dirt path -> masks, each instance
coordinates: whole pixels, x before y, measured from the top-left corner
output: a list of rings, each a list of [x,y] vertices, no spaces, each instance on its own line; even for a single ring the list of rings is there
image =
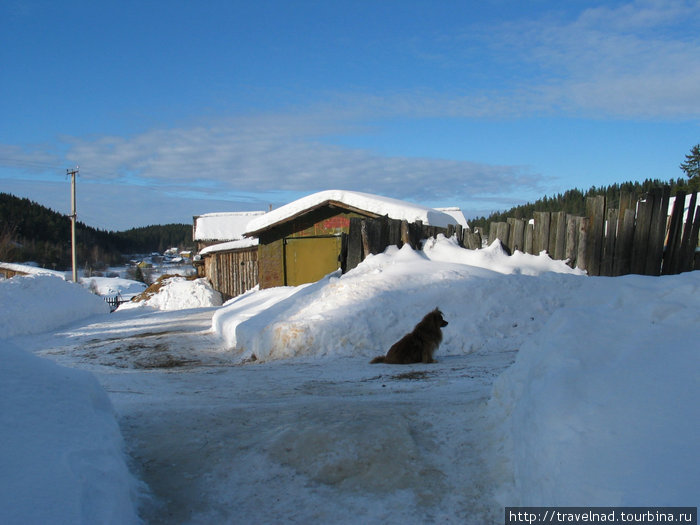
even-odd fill
[[[485,442],[484,408],[493,378],[514,359],[512,353],[444,358],[438,364],[397,367],[367,364],[363,358],[301,360],[236,366],[208,331],[212,311],[117,315],[57,334],[39,353],[74,366],[92,369],[111,396],[137,473],[149,486],[152,496],[141,510],[147,523],[486,523],[503,519],[491,500],[493,482]]]

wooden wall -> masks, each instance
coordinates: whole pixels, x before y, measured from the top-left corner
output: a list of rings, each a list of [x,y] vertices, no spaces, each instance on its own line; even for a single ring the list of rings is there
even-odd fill
[[[258,247],[253,247],[232,251],[214,252],[203,256],[205,275],[210,281],[214,289],[220,292],[225,300],[241,294],[254,287],[258,284]]]

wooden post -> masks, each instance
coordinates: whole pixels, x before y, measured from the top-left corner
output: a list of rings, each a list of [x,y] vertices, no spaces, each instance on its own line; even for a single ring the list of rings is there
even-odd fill
[[[600,267],[602,254],[605,214],[605,195],[599,195],[594,197],[588,197],[586,200],[586,214],[589,220],[589,225],[587,235],[587,247],[586,247],[588,259],[586,263],[586,267],[589,275],[600,276]]]
[[[679,267],[679,272],[691,271],[693,268],[693,258],[698,239],[697,230],[694,237],[692,237],[694,211],[696,207],[697,192],[693,192],[691,196],[689,204],[687,217],[684,228],[681,243],[681,259]]]
[[[525,227],[526,223],[525,220],[519,219],[513,219],[511,226],[511,237],[510,241],[511,247],[511,253],[517,250],[525,253],[525,238],[524,240],[525,232]]]
[[[549,247],[550,223],[550,212],[534,212],[534,217],[533,250],[536,255],[543,251],[547,251]]]
[[[556,226],[554,240],[553,258],[557,260],[561,260],[565,259],[566,233],[566,216],[565,212],[561,211],[552,214],[553,218],[556,214]]]
[[[570,214],[567,214],[566,219],[566,234],[565,257],[570,262],[568,263],[572,268],[576,268],[579,231],[579,218]]]
[[[590,221],[589,217],[581,217],[577,220],[579,227],[579,231],[577,248],[577,255],[576,259],[577,263],[577,267],[583,270],[588,270],[587,266],[588,262],[588,256],[587,252],[588,248],[588,233]]]
[[[401,240],[403,244],[408,244],[412,247],[409,228],[407,220],[402,220],[400,226],[400,234]]]
[[[646,256],[648,245],[648,240],[651,221],[651,210],[652,204],[648,197],[637,202],[637,215],[632,250],[630,271],[634,274],[644,274],[646,263]]]
[[[614,255],[612,276],[616,276],[625,275],[630,273],[631,267],[632,247],[635,234],[635,209],[628,206],[625,210],[624,215],[619,217],[619,224]]]
[[[663,275],[680,273],[678,270],[679,266],[678,261],[680,253],[680,248],[682,221],[685,199],[685,191],[678,191],[676,197],[672,211],[669,232],[667,250],[663,262]]]
[[[533,240],[534,228],[530,221],[526,221],[525,225],[524,238],[524,252],[530,254],[534,254],[533,245]]]
[[[664,256],[664,245],[666,230],[668,219],[668,213],[670,190],[669,185],[662,188],[655,188],[649,193],[652,200],[652,215],[650,221],[650,227],[645,268],[645,275],[660,275],[662,268],[662,260]],[[682,210],[681,215],[680,221],[682,221]],[[679,227],[682,223],[678,222]]]
[[[607,213],[607,225],[605,233],[605,241],[603,245],[603,253],[601,263],[600,275],[607,276],[612,276],[613,272],[615,248],[617,237],[617,232],[619,212],[617,209],[609,209]]]
[[[354,268],[362,262],[364,253],[362,229],[362,219],[358,218],[351,218],[350,223],[348,237],[348,243],[346,263],[346,272]]]

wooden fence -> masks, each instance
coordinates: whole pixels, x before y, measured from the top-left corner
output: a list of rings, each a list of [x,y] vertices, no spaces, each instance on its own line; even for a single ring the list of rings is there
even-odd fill
[[[448,229],[424,225],[419,220],[415,223],[392,219],[386,216],[373,219],[351,218],[348,232],[341,255],[341,265],[343,272],[353,269],[369,255],[382,253],[388,246],[393,245],[402,246],[407,243],[414,249],[419,248],[421,240],[426,239],[439,233],[451,235],[459,231],[460,238],[462,234],[462,227]]]
[[[595,276],[617,276],[631,273],[650,275],[673,274],[700,268],[700,253],[696,253],[700,223],[700,208],[695,212],[697,194],[691,194],[688,217],[683,219],[685,193],[678,192],[670,218],[667,212],[669,205],[670,187],[653,190],[636,203],[631,193],[621,195],[619,208],[607,209],[605,196],[589,197],[586,203],[586,216],[581,217],[561,212],[535,212],[533,221],[514,219],[489,224],[488,244],[498,238],[510,254],[516,250],[532,254],[547,252],[553,259],[566,260],[570,266],[580,268]],[[464,229],[460,226],[441,228],[381,217],[376,219],[352,218],[341,256],[343,273],[355,267],[368,255],[381,253],[390,245],[401,246],[406,243],[417,249],[422,241],[441,232],[449,237],[454,235],[462,247],[479,250],[482,246],[481,232]]]
[[[518,219],[489,224],[489,244],[497,238],[511,253],[516,250],[533,254],[545,251],[554,259],[565,260],[573,267],[578,267],[595,276],[615,276],[629,274],[659,275],[675,274],[700,268],[696,250],[700,220],[700,208],[696,210],[697,194],[691,194],[688,217],[683,220],[685,192],[678,192],[670,217],[668,215],[670,187],[654,189],[636,203],[631,194],[621,194],[619,208],[606,208],[605,196],[589,197],[586,202],[586,216],[580,217],[560,212],[535,212],[533,222]]]

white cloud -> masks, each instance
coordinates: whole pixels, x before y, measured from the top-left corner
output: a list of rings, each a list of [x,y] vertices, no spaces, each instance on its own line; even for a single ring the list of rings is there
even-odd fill
[[[571,3],[563,3],[558,11],[536,12],[532,16],[490,25],[473,25],[458,34],[436,36],[433,41],[413,42],[415,58],[452,71],[466,71],[464,86],[445,84],[441,89],[368,97],[367,106],[380,113],[440,117],[516,117],[538,115],[595,118],[672,119],[699,119],[700,109],[697,99],[700,74],[700,2],[680,0],[640,0],[611,7],[605,6],[586,9],[571,16]]]
[[[326,118],[294,117],[287,115],[274,119],[267,117],[238,119],[215,125],[152,131],[131,137],[103,137],[91,140],[64,138],[69,147],[68,158],[80,163],[83,177],[99,180],[123,180],[130,183],[152,184],[166,191],[188,191],[203,195],[232,192],[268,192],[279,191],[310,192],[331,188],[351,189],[371,192],[409,200],[430,200],[499,193],[506,187],[519,186],[534,190],[541,182],[541,178],[518,166],[497,166],[464,161],[424,158],[382,156],[367,150],[337,146],[322,140],[330,130],[338,131],[338,123],[331,125]]]

